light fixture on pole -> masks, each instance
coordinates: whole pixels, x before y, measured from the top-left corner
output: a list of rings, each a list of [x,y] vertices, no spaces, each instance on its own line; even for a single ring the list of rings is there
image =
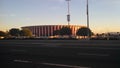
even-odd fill
[[[69,4],[70,6],[69,2],[72,0],[66,0],[68,4],[68,12],[67,17],[68,25],[70,25],[70,8]]]

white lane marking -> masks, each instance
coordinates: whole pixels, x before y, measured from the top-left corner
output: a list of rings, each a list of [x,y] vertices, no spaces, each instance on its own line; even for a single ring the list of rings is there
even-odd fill
[[[15,62],[27,63],[32,63],[32,61],[22,60],[12,60]]]
[[[84,53],[78,53],[78,55],[82,55],[89,56],[100,56],[107,57],[111,55],[107,54],[96,54]]]
[[[77,66],[69,65],[61,64],[49,63],[41,63],[44,65],[57,66],[61,67],[65,67],[76,68],[91,68],[89,67],[85,67]]]
[[[61,64],[51,63],[36,63],[39,64],[45,65],[52,66],[64,67],[75,68],[92,68],[90,67],[85,67],[72,65]],[[14,62],[27,63],[34,63],[32,61],[22,60],[13,60]]]

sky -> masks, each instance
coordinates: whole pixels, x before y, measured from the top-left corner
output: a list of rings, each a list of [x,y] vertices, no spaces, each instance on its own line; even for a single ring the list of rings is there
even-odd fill
[[[5,31],[6,31],[12,28],[19,28],[25,26],[46,25],[67,25],[67,17],[66,19],[67,11],[67,2],[64,0],[0,0],[0,30]],[[120,32],[120,0],[89,0],[89,11],[90,25],[90,29],[95,33],[113,32]],[[86,26],[87,21],[86,20],[86,0],[71,0],[70,3],[70,11],[71,19],[70,24],[73,25],[81,25]]]

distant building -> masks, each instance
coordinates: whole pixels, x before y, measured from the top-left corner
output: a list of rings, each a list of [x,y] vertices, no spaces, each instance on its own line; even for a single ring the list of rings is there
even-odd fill
[[[68,26],[68,25],[40,25],[38,26],[29,26],[21,27],[22,29],[26,28],[30,29],[35,37],[44,37],[42,36],[46,37],[53,36],[53,32],[57,30],[59,30],[63,27]],[[74,25],[70,25],[69,26],[72,30],[72,35],[75,36],[76,36],[76,33],[79,28],[84,27],[86,26]]]

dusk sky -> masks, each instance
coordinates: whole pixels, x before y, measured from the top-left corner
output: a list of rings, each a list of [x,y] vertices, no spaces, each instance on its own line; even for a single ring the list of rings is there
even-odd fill
[[[12,28],[19,28],[25,26],[43,25],[67,25],[66,14],[67,16],[67,2],[64,0],[0,0],[0,30],[4,30],[4,31],[8,30]],[[90,23],[90,27],[92,31],[96,33],[109,32],[120,32],[120,0],[89,0],[89,7]],[[71,19],[70,24],[73,25],[82,25],[86,26],[86,0],[71,0],[70,3],[70,9]]]

